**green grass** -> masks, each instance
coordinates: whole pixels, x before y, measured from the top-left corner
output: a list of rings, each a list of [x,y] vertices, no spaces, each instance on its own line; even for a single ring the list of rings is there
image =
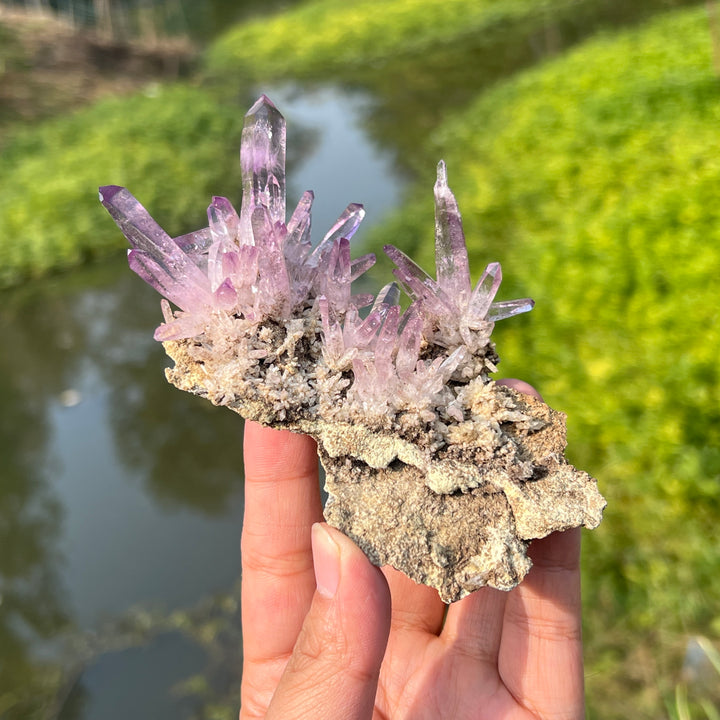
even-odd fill
[[[703,9],[671,13],[641,29],[596,39],[558,60],[495,88],[436,131],[424,158],[447,159],[450,184],[458,194],[476,274],[487,260],[502,260],[506,281],[501,297],[531,295],[538,303],[531,315],[499,323],[496,332],[502,374],[522,377],[538,385],[550,403],[569,413],[570,458],[597,476],[610,504],[602,528],[585,536],[585,587],[590,691],[597,718],[656,717],[675,684],[687,632],[720,633],[720,608],[710,599],[720,597],[720,547],[715,540],[720,513],[720,223],[720,81],[712,73],[707,20]],[[432,268],[432,178],[428,172],[414,198],[379,235],[377,242],[392,241],[417,254],[424,266]]]
[[[212,193],[235,193],[238,186],[235,155],[244,108],[216,100],[220,93],[210,94],[188,86],[178,85],[131,97],[106,100],[67,116],[22,129],[15,124],[3,139],[0,172],[0,288],[52,270],[67,268],[122,246],[121,236],[99,218],[94,203],[95,187],[109,182],[128,185],[173,233],[184,231],[203,221],[201,206]],[[382,109],[369,121],[378,140],[402,152],[437,123],[439,118],[471,97],[478,84],[468,83],[468,66],[474,80],[492,78],[531,61],[530,38],[551,24],[573,35],[563,24],[590,25],[604,12],[617,14],[624,5],[620,0],[484,0],[475,4],[457,0],[396,0],[380,4],[370,0],[321,0],[296,6],[282,14],[237,25],[212,45],[205,60],[209,76],[239,78],[244,88],[250,81],[306,76],[329,77],[336,73],[365,78],[373,87]],[[688,0],[640,0],[631,7],[648,10]],[[0,65],[13,66],[14,44],[0,52]],[[377,67],[392,59],[392,66]],[[397,86],[406,88],[399,98]]]
[[[533,13],[542,13],[545,7],[559,8],[571,4],[572,0],[556,0],[552,3],[535,0],[505,0],[496,3],[491,0],[468,3],[463,0],[397,0],[381,3],[371,0],[316,0],[269,19],[263,18],[234,27],[212,44],[206,58],[208,70],[218,73],[227,70],[247,72],[256,78],[278,77],[289,71],[293,74],[328,74],[333,68],[364,67],[381,61],[399,53],[420,52],[438,43],[447,43],[496,25],[501,25]]]
[[[77,112],[16,133],[4,144],[0,174],[0,288],[51,270],[73,266],[89,257],[102,255],[125,246],[124,239],[98,202],[97,187],[106,184],[126,185],[168,231],[177,235],[207,223],[203,213],[212,194],[237,195],[240,184],[237,153],[244,109],[216,101],[211,95],[185,85],[149,88],[149,92],[128,97],[105,100]]]
[[[418,56],[444,48],[467,44],[496,46],[500,35],[507,46],[505,52],[514,52],[512,45],[525,44],[530,38],[538,42],[551,25],[555,31],[567,23],[586,25],[585,34],[597,23],[612,18],[626,20],[682,3],[686,0],[638,0],[631,4],[614,0],[479,0],[469,3],[464,0],[389,0],[380,4],[374,0],[313,0],[271,18],[262,18],[235,26],[213,43],[206,55],[206,68],[212,74],[237,72],[257,80],[312,76],[331,77],[336,71],[346,76],[349,70],[377,68],[390,59],[410,55]]]

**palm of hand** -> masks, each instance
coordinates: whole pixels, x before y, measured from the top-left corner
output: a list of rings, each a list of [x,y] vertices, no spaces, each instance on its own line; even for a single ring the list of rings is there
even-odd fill
[[[578,720],[584,716],[579,577],[579,530],[556,534],[532,544],[530,553],[535,565],[523,583],[508,594],[487,587],[448,607],[442,603],[433,589],[418,585],[394,569],[376,570],[348,539],[331,529],[332,541],[341,547],[343,561],[337,599],[331,600],[317,592],[310,532],[313,524],[322,521],[315,447],[311,439],[247,423],[245,443],[246,484],[243,535],[243,632],[244,654],[241,720],[256,718],[322,718],[348,720],[533,720]]]
[[[393,591],[393,607],[397,601],[406,609],[392,612],[392,627],[379,681],[374,718],[425,720],[444,718],[456,720],[530,720],[540,718],[561,718],[569,720],[583,717],[582,651],[579,621],[579,596],[568,603],[557,596],[568,576],[576,574],[571,566],[545,566],[531,580],[544,580],[542,575],[549,572],[548,583],[555,587],[517,589],[510,594],[486,588],[449,607],[446,614],[436,608],[437,596],[433,591],[417,586],[396,571],[385,571]],[[577,537],[552,538],[567,545],[576,545]],[[544,559],[539,549],[535,554],[538,568]],[[541,602],[544,615],[538,615],[537,601]]]

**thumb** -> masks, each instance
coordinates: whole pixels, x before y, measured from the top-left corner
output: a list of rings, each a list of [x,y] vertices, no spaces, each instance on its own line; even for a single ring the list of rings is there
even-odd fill
[[[317,523],[312,527],[312,543],[317,589],[290,659],[272,700],[266,718],[329,720],[369,720],[372,716],[380,668],[386,647],[390,625],[390,593],[383,574],[371,564],[362,552],[350,539],[328,525]]]

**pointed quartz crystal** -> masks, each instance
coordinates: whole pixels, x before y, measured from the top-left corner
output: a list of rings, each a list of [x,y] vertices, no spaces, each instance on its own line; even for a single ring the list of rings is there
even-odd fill
[[[496,295],[502,281],[502,271],[499,262],[489,263],[471,295],[468,311],[468,315],[471,320],[481,320],[485,319]]]
[[[316,248],[312,252],[311,260],[316,267],[322,262],[322,258],[331,250],[334,242],[343,238],[350,240],[357,230],[365,215],[365,211],[362,205],[355,203],[350,203],[330,229]]]
[[[437,179],[434,190],[435,200],[435,244],[437,283],[446,294],[454,299],[457,307],[465,307],[470,291],[470,273],[468,257],[461,217],[455,197],[448,186],[445,162],[441,160],[437,168]]]
[[[260,207],[266,207],[272,225],[285,222],[286,202],[286,180],[285,176],[286,134],[285,120],[275,106],[266,96],[262,95],[245,116],[240,152],[243,194],[240,217],[240,244],[254,244],[252,229],[253,224],[252,220],[253,212]]]
[[[162,294],[171,289],[173,296],[167,296],[180,307],[186,310],[212,306],[212,297],[207,276],[173,239],[166,233],[127,189],[117,186],[104,186],[100,188],[100,200],[135,250],[129,257],[133,269],[150,284]]]

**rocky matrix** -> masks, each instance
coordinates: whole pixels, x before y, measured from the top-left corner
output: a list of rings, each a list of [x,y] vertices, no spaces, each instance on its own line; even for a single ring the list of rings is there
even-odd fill
[[[154,333],[176,365],[166,375],[175,386],[230,408],[249,420],[314,436],[327,475],[326,520],[355,540],[375,565],[390,564],[418,582],[435,587],[444,601],[452,602],[485,585],[507,590],[520,583],[532,564],[526,554],[529,540],[576,526],[597,527],[605,504],[594,480],[565,461],[565,416],[539,401],[492,382],[498,358],[490,338],[495,322],[532,309],[531,299],[493,302],[501,281],[501,265],[491,262],[473,288],[460,214],[441,161],[435,187],[436,279],[396,248],[385,246],[397,279],[374,295],[353,295],[350,284],[374,264],[374,254],[351,259],[350,242],[365,214],[361,205],[351,203],[315,248],[310,242],[312,192],[306,192],[287,221],[285,182],[285,121],[274,105],[263,95],[246,115],[241,148],[243,195],[239,215],[227,198],[214,197],[208,209],[209,226],[171,239],[127,190],[113,185],[100,188],[100,199],[131,244],[129,266],[162,295],[163,322]],[[412,301],[404,312],[399,305],[401,287]]]

